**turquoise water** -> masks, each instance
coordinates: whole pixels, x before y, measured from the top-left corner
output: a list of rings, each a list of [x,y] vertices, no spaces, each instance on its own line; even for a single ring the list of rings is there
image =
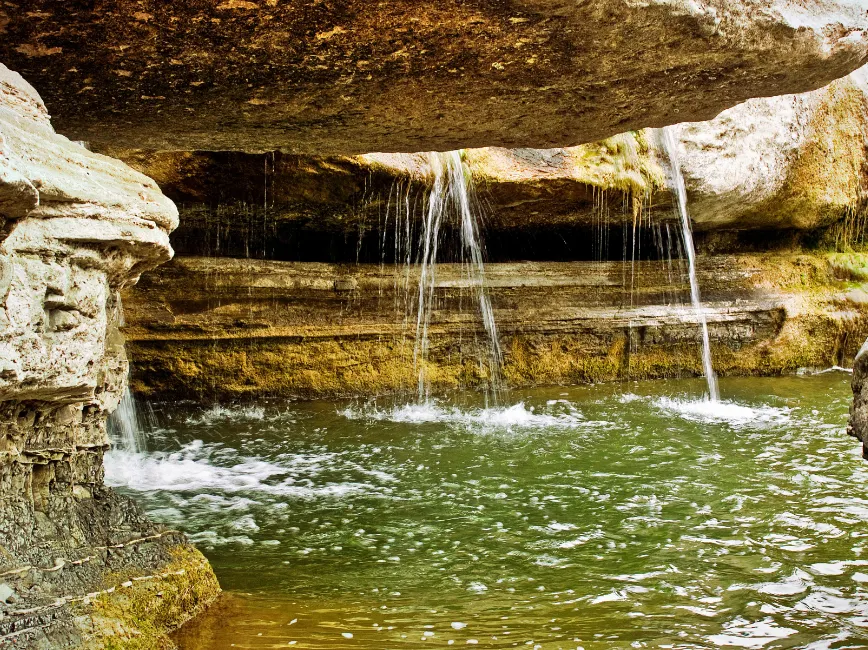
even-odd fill
[[[149,454],[111,453],[107,459],[107,482],[134,496],[157,519],[186,531],[210,559],[229,597],[176,638],[181,648],[414,648],[453,645],[555,648],[868,648],[868,467],[844,430],[850,397],[849,375],[837,372],[807,377],[721,380],[722,405],[701,402],[702,380],[529,390],[508,395],[509,408],[485,409],[471,395],[418,408],[392,404],[298,403],[204,409],[158,406],[163,429],[151,434]]]

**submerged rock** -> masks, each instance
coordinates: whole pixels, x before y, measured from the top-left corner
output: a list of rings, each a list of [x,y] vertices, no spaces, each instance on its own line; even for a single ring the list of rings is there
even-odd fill
[[[354,154],[375,151],[426,151],[488,146],[552,148],[597,140],[631,129],[707,119],[748,98],[814,90],[852,71],[866,61],[868,17],[859,3],[842,0],[700,0],[691,2],[611,0],[572,1],[552,0],[405,2],[278,2],[274,0],[147,4],[116,0],[85,11],[66,3],[22,2],[0,9],[0,57],[40,87],[60,130],[76,139],[132,147],[175,150],[282,150],[310,154]]]
[[[177,225],[177,211],[153,181],[120,162],[95,153],[55,133],[39,95],[21,76],[0,65],[0,210],[5,226],[0,234],[0,536],[0,574],[14,593],[0,608],[0,643],[20,647],[106,647],[106,636],[126,648],[127,639],[136,638],[137,647],[158,647],[167,631],[200,611],[220,590],[204,558],[188,545],[183,534],[152,523],[134,503],[103,486],[103,454],[108,448],[105,417],[116,408],[126,386],[128,366],[121,332],[120,290],[134,283],[142,273],[173,257],[167,234]]]

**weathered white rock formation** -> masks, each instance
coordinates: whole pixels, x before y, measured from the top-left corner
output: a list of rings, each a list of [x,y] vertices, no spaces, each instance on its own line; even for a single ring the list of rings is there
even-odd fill
[[[865,81],[868,69],[864,68],[817,91],[795,95],[753,99],[723,112],[711,121],[674,125],[679,142],[682,168],[688,188],[691,214],[698,229],[783,228],[808,229],[824,226],[840,218],[848,208],[855,208],[868,191],[868,99]]]
[[[41,647],[57,643],[94,644],[107,632],[122,637],[132,627],[109,612],[97,620],[87,608],[71,609],[90,592],[112,598],[111,574],[145,575],[161,573],[182,554],[189,563],[203,562],[179,535],[149,522],[133,503],[102,486],[102,455],[107,448],[106,417],[118,404],[126,385],[128,368],[119,326],[121,313],[118,291],[173,255],[167,234],[177,225],[177,210],[151,180],[120,162],[95,153],[55,133],[39,94],[19,75],[0,64],[0,367],[0,581],[13,595],[0,604],[0,646]],[[217,585],[190,586],[207,603]]]

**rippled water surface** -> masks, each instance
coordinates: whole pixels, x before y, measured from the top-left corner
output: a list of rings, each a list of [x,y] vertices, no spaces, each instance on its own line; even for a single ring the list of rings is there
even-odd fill
[[[838,372],[810,377],[722,380],[723,405],[697,401],[703,382],[666,382],[513,392],[502,409],[445,400],[422,407],[378,404],[317,403],[189,410],[162,406],[164,429],[151,435],[149,454],[111,453],[106,462],[108,482],[135,496],[156,519],[187,531],[212,562],[229,598],[177,637],[182,649],[253,648],[413,648],[450,645],[555,648],[868,648],[868,466],[845,431],[850,376]]]

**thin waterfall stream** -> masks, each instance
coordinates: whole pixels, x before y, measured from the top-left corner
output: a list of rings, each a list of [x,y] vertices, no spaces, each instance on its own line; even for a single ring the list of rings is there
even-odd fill
[[[430,395],[430,385],[426,370],[426,362],[429,349],[429,333],[432,313],[435,306],[436,274],[441,228],[446,220],[457,220],[460,237],[460,258],[467,282],[478,304],[487,344],[488,388],[486,395],[496,402],[498,393],[502,387],[500,375],[502,356],[494,314],[485,284],[484,258],[471,173],[464,163],[461,151],[429,153],[429,163],[434,177],[423,219],[419,258],[420,269],[416,310],[416,333],[413,358],[417,376],[417,396],[420,403],[428,402]]]
[[[681,169],[674,133],[671,127],[665,127],[659,131],[661,143],[669,161],[670,179],[677,203],[678,210],[682,225],[684,246],[687,255],[689,280],[692,305],[701,327],[703,369],[707,384],[709,399],[714,402],[719,401],[719,394],[716,376],[713,369],[707,320],[702,304],[696,269],[696,256],[692,233],[690,216],[687,205],[687,196],[685,183]]]
[[[134,395],[128,386],[116,409],[109,418],[107,423],[109,437],[114,447],[132,453],[144,452],[147,448],[144,428],[139,417],[139,410]]]

